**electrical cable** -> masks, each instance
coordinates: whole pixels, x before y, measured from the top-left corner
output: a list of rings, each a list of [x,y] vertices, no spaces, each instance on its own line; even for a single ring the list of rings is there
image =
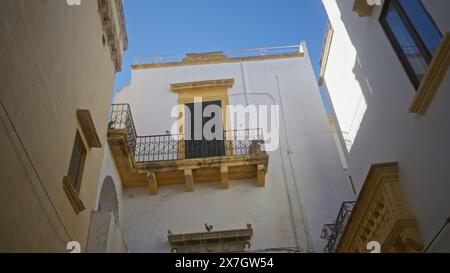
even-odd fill
[[[58,220],[62,226],[66,234],[70,241],[72,241],[72,239],[65,225],[50,196],[48,192],[45,187],[40,175],[35,166],[17,130],[12,120],[6,107],[3,102],[4,101],[0,99],[0,103],[4,112],[5,112],[6,116],[19,143],[32,169],[36,176],[36,177],[50,204],[55,213]]]
[[[447,218],[444,224],[438,232],[433,238],[423,252],[423,253],[427,253],[430,248],[433,244],[435,240],[439,237],[442,232],[446,227],[449,223],[450,225],[450,217],[448,218]]]

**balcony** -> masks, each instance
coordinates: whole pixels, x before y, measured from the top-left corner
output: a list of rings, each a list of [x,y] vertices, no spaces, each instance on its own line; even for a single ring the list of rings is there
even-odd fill
[[[229,188],[229,180],[235,180],[257,178],[257,185],[261,187],[265,186],[265,178],[268,162],[268,155],[261,148],[264,143],[261,129],[224,131],[222,140],[202,141],[184,139],[184,135],[174,135],[168,134],[164,135],[142,136],[137,135],[130,108],[128,104],[114,104],[111,111],[108,134],[108,142],[124,187],[148,187],[151,194],[156,194],[159,186],[180,184],[184,184],[187,191],[192,191],[194,182],[207,182],[220,181],[221,188]]]
[[[321,237],[328,241],[324,251],[327,252],[350,253],[368,253],[368,245],[372,242],[379,242],[382,253],[411,253],[420,252],[424,247],[414,214],[410,208],[400,186],[399,166],[397,162],[380,163],[373,164],[370,169],[365,180],[356,202],[345,202],[342,206],[335,224],[325,225]]]
[[[346,226],[349,220],[351,213],[356,202],[352,201],[347,202],[343,202],[339,211],[337,218],[335,222],[331,224],[325,224],[322,230],[321,238],[327,240],[327,243],[324,249],[324,253],[332,253],[336,252],[337,247],[339,244]]]

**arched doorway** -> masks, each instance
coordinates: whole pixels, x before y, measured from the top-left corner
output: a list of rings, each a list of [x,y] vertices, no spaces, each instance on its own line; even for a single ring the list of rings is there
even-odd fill
[[[97,207],[97,211],[107,211],[112,212],[117,224],[119,223],[119,210],[117,192],[114,183],[113,179],[109,176],[108,176],[104,179],[103,184],[101,189],[99,202]]]
[[[108,175],[103,181],[100,192],[99,201],[96,210],[92,212],[87,245],[87,252],[94,253],[112,253],[129,252],[125,241],[120,229],[119,216],[119,202],[114,180]]]

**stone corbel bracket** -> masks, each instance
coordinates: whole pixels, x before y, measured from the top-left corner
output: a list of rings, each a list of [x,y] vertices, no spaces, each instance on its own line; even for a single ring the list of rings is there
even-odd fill
[[[425,76],[420,85],[409,109],[410,113],[415,113],[421,115],[425,114],[433,99],[441,86],[441,84],[445,77],[450,63],[450,32],[447,32],[444,36],[436,52]]]

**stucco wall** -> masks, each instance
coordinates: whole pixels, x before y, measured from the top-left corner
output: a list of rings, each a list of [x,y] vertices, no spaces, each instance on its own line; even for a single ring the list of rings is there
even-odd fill
[[[346,27],[340,19],[341,14],[337,8],[336,1],[323,1],[334,11],[328,13],[329,18],[334,32],[331,46],[324,77],[326,80],[326,85],[331,85],[338,90],[342,90],[342,92],[330,92],[329,94],[333,103],[333,107],[340,127],[343,132],[349,132],[355,129],[353,122],[356,110],[363,94],[360,90],[360,83],[354,80],[355,76],[345,72],[353,70],[356,60],[358,57],[355,49],[347,33]]]
[[[343,174],[334,140],[327,119],[308,55],[302,58],[245,62],[243,66],[247,81],[246,85],[249,93],[261,92],[267,95],[249,95],[249,104],[280,104],[280,95],[287,127],[280,118],[280,134],[281,148],[269,153],[269,167],[264,188],[258,188],[255,181],[232,181],[229,190],[222,190],[219,183],[194,184],[194,192],[185,192],[183,186],[160,186],[157,196],[150,196],[147,188],[123,189],[123,231],[131,252],[168,252],[170,248],[167,242],[167,230],[171,229],[175,233],[204,231],[204,222],[214,225],[216,230],[242,228],[249,222],[255,227],[251,250],[286,247],[295,247],[296,243],[289,206],[292,207],[299,244],[303,251],[322,251],[324,242],[319,238],[322,226],[337,214],[337,208],[343,199],[352,199],[350,188]],[[229,93],[230,104],[245,104],[243,77],[240,62],[139,70],[132,71],[131,85],[118,93],[114,103],[130,103],[138,135],[164,134],[165,130],[170,130],[174,119],[170,117],[171,108],[177,104],[177,95],[170,91],[170,84],[174,83],[233,78],[236,83]],[[281,88],[278,92],[276,75],[280,78]],[[296,198],[289,202],[287,191]],[[288,154],[287,137],[290,145]],[[291,156],[292,164],[288,163]]]
[[[102,164],[101,172],[98,186],[97,191],[97,195],[95,204],[95,209],[97,210],[99,204],[103,186],[105,182],[109,179],[114,183],[114,190],[117,197],[118,202],[119,226],[122,226],[123,222],[123,207],[122,203],[123,197],[122,198],[123,193],[121,181],[120,176],[115,166],[114,160],[111,154],[110,148],[107,144],[105,147],[104,158]]]
[[[120,231],[119,225],[115,220],[113,213],[108,211],[93,211],[91,217],[91,222],[89,230],[89,236],[87,248],[87,252],[92,253],[121,253],[126,252],[126,244]]]
[[[448,166],[450,159],[450,124],[447,119],[450,115],[448,104],[450,97],[450,77],[448,73],[425,115],[421,116],[409,113],[408,109],[416,92],[378,21],[381,7],[376,7],[370,17],[360,18],[352,10],[352,1],[323,0],[332,24],[336,30],[325,76],[325,80],[339,123],[348,117],[340,109],[345,106],[345,100],[353,94],[363,93],[367,107],[353,146],[348,157],[351,172],[358,191],[360,190],[371,164],[383,162],[399,161],[400,178],[403,191],[417,219],[423,241],[427,246],[449,215],[450,200],[448,197],[450,193]],[[450,30],[450,21],[444,12],[450,8],[448,1],[434,1],[423,1],[430,13],[440,28],[442,34]],[[357,60],[351,69],[340,56],[348,51],[355,52]],[[450,251],[450,245],[440,244],[443,250]],[[340,124],[343,131],[345,125]]]
[[[80,128],[76,115],[76,109],[89,109],[103,146],[106,144],[107,115],[111,99],[114,80],[114,68],[108,47],[102,44],[103,31],[98,9],[98,1],[82,1],[82,5],[69,7],[65,1],[48,0],[44,1],[6,0],[0,2],[1,33],[0,72],[1,100],[11,120],[3,112],[1,132],[0,197],[1,202],[0,251],[27,252],[64,252],[67,241],[74,240],[79,241],[84,251],[89,224],[90,212],[94,209],[97,189],[103,156],[103,149],[88,149],[80,194],[86,208],[80,215],[76,215],[63,190],[63,177],[67,174],[76,130]],[[18,134],[32,163],[32,168],[12,128],[11,121]]]

